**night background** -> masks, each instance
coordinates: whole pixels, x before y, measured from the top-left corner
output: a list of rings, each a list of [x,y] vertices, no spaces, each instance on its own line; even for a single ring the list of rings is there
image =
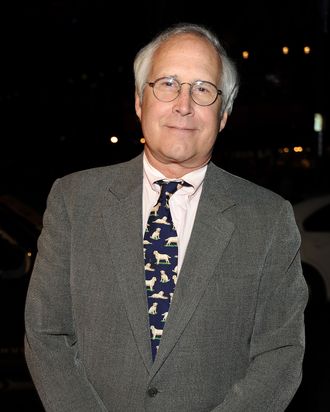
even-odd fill
[[[141,130],[134,109],[133,62],[136,52],[157,33],[172,23],[185,22],[205,24],[219,35],[220,40],[237,66],[241,80],[240,90],[231,115],[215,146],[214,160],[219,166],[277,192],[294,204],[310,197],[330,194],[329,79],[329,0],[287,0],[238,2],[204,1],[196,5],[186,1],[169,2],[162,0],[155,2],[145,0],[134,3],[119,3],[102,0],[19,2],[14,0],[0,5],[0,213],[0,231],[10,219],[8,209],[18,211],[39,230],[48,192],[55,178],[77,170],[129,160],[143,150]],[[27,373],[22,354],[22,325],[24,301],[28,278],[15,282],[0,276],[0,317],[0,411],[43,411]],[[307,310],[307,344],[304,380],[288,411],[330,411],[330,373],[329,304],[320,306],[316,300]],[[30,250],[35,254],[35,242],[30,240]],[[110,142],[113,135],[119,139],[117,143]],[[314,121],[321,115],[323,124]]]

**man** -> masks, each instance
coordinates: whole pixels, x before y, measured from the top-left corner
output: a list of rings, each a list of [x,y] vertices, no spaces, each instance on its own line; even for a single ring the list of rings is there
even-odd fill
[[[178,25],[161,34],[137,54],[134,66],[136,82],[136,112],[141,122],[145,143],[144,153],[127,163],[75,173],[56,181],[49,196],[37,258],[28,293],[26,307],[26,358],[35,384],[46,410],[60,412],[135,411],[193,412],[284,411],[300,383],[304,350],[304,325],[303,316],[307,295],[299,258],[300,239],[290,204],[278,195],[221,170],[209,160],[218,134],[225,127],[237,90],[237,76],[234,66],[212,33],[197,25]],[[167,253],[147,248],[157,242],[166,228],[174,232],[166,239]],[[161,330],[151,323],[157,314],[161,315]],[[160,191],[164,184],[173,185],[173,191]],[[179,246],[175,254],[170,254],[170,248]],[[162,303],[167,309],[159,309]]]

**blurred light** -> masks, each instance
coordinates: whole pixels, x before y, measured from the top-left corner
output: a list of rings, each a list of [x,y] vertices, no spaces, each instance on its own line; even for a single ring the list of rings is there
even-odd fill
[[[311,50],[309,46],[305,46],[304,49],[304,54],[310,54]]]
[[[31,252],[27,252],[27,256],[31,257],[32,255],[32,253]]]
[[[141,138],[140,139],[140,143],[143,144],[145,143],[145,138],[143,137]]]
[[[318,132],[322,132],[323,128],[323,118],[322,114],[318,113],[315,113],[314,116],[314,131]]]
[[[243,60],[244,59],[248,59],[249,57],[249,52],[246,50],[245,49],[242,53]]]
[[[299,146],[296,146],[293,148],[294,152],[299,153],[299,152],[303,152],[303,147]]]
[[[109,139],[111,143],[117,143],[119,139],[117,138],[119,137],[113,136],[111,137],[109,138],[111,139]]]
[[[285,56],[286,55],[289,53],[289,48],[287,46],[283,46],[285,47],[282,47],[282,52]]]
[[[279,148],[278,151],[280,153],[289,153],[290,149],[287,147],[281,147],[283,148]]]
[[[301,161],[301,166],[306,169],[312,168],[311,167],[312,165],[310,160],[305,158],[304,157]]]

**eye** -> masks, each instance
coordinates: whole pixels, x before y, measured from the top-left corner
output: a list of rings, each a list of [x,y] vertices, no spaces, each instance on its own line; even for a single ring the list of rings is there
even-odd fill
[[[160,86],[164,88],[175,88],[175,90],[178,86],[176,80],[171,78],[165,78],[160,82]]]
[[[212,92],[212,87],[210,84],[202,82],[197,82],[193,89],[194,91],[194,93],[201,94],[211,94]]]

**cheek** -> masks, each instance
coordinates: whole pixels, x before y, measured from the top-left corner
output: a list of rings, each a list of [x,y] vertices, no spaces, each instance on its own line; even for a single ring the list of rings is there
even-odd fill
[[[162,124],[162,119],[165,119],[168,115],[169,107],[160,102],[152,100],[153,101],[146,99],[146,101],[143,101],[141,111],[141,118],[142,123],[146,129],[154,128]]]
[[[209,138],[212,139],[213,137],[218,135],[221,120],[220,115],[218,112],[211,112],[213,113],[208,113],[208,115],[203,117],[204,131],[204,132],[210,136]]]
[[[151,119],[156,115],[157,109],[156,107],[157,105],[154,100],[150,95],[149,93],[145,95],[142,102],[141,111],[141,116],[142,118]]]
[[[159,113],[155,111],[153,106],[149,106],[151,107],[143,107],[142,111],[141,112],[141,127],[145,138],[150,140],[151,138],[154,142],[156,140],[158,135],[160,134],[161,130],[159,130],[160,119],[159,118]]]
[[[201,151],[208,152],[214,145],[216,141],[219,132],[220,122],[219,120],[213,117],[206,120],[205,120],[204,124],[204,128],[202,132],[202,138],[198,139],[199,143],[199,147]]]

